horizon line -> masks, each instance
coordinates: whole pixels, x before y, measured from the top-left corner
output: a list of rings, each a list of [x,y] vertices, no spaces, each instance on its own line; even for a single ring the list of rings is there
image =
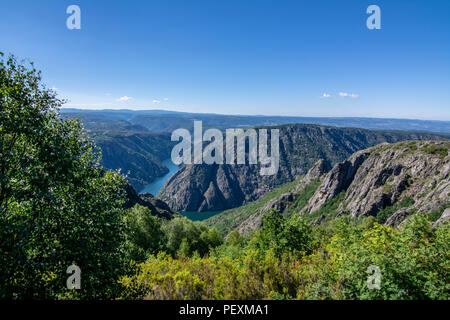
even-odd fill
[[[61,106],[60,109],[72,109],[76,110],[99,111],[127,111],[134,112],[157,111],[179,113],[195,114],[204,115],[215,115],[230,116],[253,117],[276,117],[299,118],[311,118],[334,119],[369,119],[392,120],[399,120],[422,121],[430,121],[437,122],[450,123],[450,120],[423,119],[411,118],[382,117],[358,116],[314,116],[292,115],[275,115],[253,114],[232,114],[212,112],[201,112],[179,111],[163,109],[139,109],[119,108],[121,109],[109,108],[96,109],[86,108],[80,108],[69,106]]]

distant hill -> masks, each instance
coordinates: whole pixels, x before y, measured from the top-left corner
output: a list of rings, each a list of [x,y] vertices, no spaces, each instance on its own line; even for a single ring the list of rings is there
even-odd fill
[[[202,120],[204,129],[211,127],[222,129],[240,127],[276,125],[299,122],[320,123],[340,126],[368,128],[407,129],[417,133],[393,132],[380,132],[375,134],[380,138],[364,141],[367,132],[345,128],[338,132],[363,132],[358,136],[354,137],[337,134],[334,139],[307,139],[304,159],[294,165],[294,169],[285,170],[276,183],[272,181],[258,182],[259,187],[249,187],[245,190],[221,197],[220,192],[217,197],[213,195],[209,198],[217,198],[214,204],[203,204],[197,203],[206,191],[199,185],[198,195],[188,191],[189,199],[183,200],[184,204],[180,205],[177,200],[172,200],[171,205],[178,209],[193,211],[202,210],[220,210],[236,206],[256,199],[265,192],[282,183],[288,182],[305,173],[308,168],[325,153],[325,157],[332,163],[343,160],[353,152],[384,141],[393,142],[408,139],[434,138],[430,135],[421,131],[445,132],[438,137],[450,138],[450,122],[394,119],[346,118],[276,117],[258,116],[241,116],[210,114],[199,114],[157,110],[136,111],[128,110],[91,110],[62,108],[61,113],[66,118],[80,118],[86,129],[103,151],[103,165],[108,169],[120,169],[128,175],[128,181],[138,190],[169,171],[161,162],[169,157],[174,143],[170,141],[170,132],[180,127],[192,130],[193,120]],[[180,174],[186,175],[186,179],[198,176],[198,172],[185,173],[189,170],[203,170],[209,176],[217,175],[217,166],[210,166],[206,168],[183,168]],[[240,173],[228,174],[224,175],[240,177]],[[296,148],[284,143],[284,148]],[[172,192],[170,186],[163,194]],[[304,135],[297,141],[303,144]],[[293,162],[295,158],[285,160]],[[241,187],[232,189],[238,191]],[[215,192],[213,187],[209,192]],[[177,198],[180,194],[173,194]],[[196,201],[193,197],[198,197]]]
[[[398,130],[422,132],[430,132],[450,134],[450,121],[374,118],[348,117],[312,117],[241,115],[230,115],[180,112],[160,110],[144,110],[140,111],[126,110],[88,110],[84,109],[62,108],[61,113],[71,117],[79,117],[87,123],[92,125],[96,118],[98,121],[107,120],[119,120],[128,122],[131,125],[138,125],[152,132],[171,132],[178,128],[192,129],[194,119],[203,121],[204,128],[214,127],[219,129],[230,128],[256,126],[271,126],[287,124],[315,124],[342,127],[352,127],[379,130]]]

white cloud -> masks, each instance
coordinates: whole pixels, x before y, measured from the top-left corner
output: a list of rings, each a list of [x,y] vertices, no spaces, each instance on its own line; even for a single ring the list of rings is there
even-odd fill
[[[153,102],[151,103],[158,104],[162,101],[155,99],[151,101]]]
[[[359,95],[357,94],[349,93],[341,92],[338,94],[342,97],[349,97],[355,99],[359,97]]]
[[[122,102],[131,100],[134,98],[127,96],[122,96],[124,97],[120,97],[118,100],[117,98],[117,101],[121,101]]]
[[[331,94],[325,93],[323,93],[321,97],[324,98],[330,98],[331,96]]]
[[[165,101],[166,101],[170,100],[167,98],[162,99]]]

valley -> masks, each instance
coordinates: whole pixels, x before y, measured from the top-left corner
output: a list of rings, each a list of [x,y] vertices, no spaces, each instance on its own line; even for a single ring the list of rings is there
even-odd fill
[[[450,166],[450,141],[409,141],[392,144],[385,143],[355,153],[346,160],[336,164],[331,170],[325,166],[323,160],[319,160],[304,177],[269,192],[258,200],[237,208],[226,211],[205,221],[208,226],[215,227],[225,235],[236,228],[242,234],[248,233],[260,227],[263,215],[271,210],[275,210],[285,216],[300,215],[314,226],[340,217],[348,217],[359,219],[372,216],[380,223],[396,227],[402,225],[410,217],[416,214],[429,215],[430,220],[440,224],[450,217]],[[447,218],[439,220],[442,216]]]
[[[276,175],[270,176],[260,176],[258,165],[199,164],[195,165],[185,165],[174,175],[169,178],[159,193],[159,197],[176,211],[213,211],[224,210],[240,206],[249,203],[258,199],[268,191],[299,178],[305,174],[318,160],[323,159],[327,165],[331,167],[345,159],[355,152],[385,142],[392,143],[407,140],[429,140],[446,139],[446,135],[395,131],[375,131],[353,128],[342,128],[313,125],[296,124],[271,127],[280,129],[279,169]]]
[[[277,126],[255,128],[276,128],[280,130],[280,169],[276,176],[258,176],[258,165],[242,165],[212,164],[182,165],[178,168],[170,159],[170,153],[175,143],[170,140],[170,134],[165,132],[149,132],[158,128],[147,126],[153,116],[157,119],[163,115],[169,117],[176,123],[193,119],[192,115],[180,114],[172,112],[156,111],[141,112],[140,120],[134,119],[136,112],[127,110],[115,111],[101,111],[90,110],[77,113],[68,113],[63,110],[63,115],[70,117],[79,116],[88,132],[102,151],[103,165],[109,169],[119,169],[126,174],[128,182],[141,193],[149,193],[168,204],[172,210],[185,213],[192,220],[201,220],[208,218],[207,223],[228,216],[222,223],[232,219],[234,211],[230,209],[253,204],[267,193],[280,187],[284,188],[294,181],[302,178],[314,165],[319,160],[323,160],[323,166],[329,168],[343,161],[356,152],[385,142],[392,143],[407,140],[429,140],[448,139],[448,135],[419,132],[389,131],[376,131],[364,129],[331,127],[311,124],[292,124]],[[204,115],[212,125],[217,119],[209,115]],[[185,122],[188,127],[194,123]],[[257,122],[258,118],[248,117]],[[195,212],[205,212],[196,216]],[[236,117],[240,121],[246,118]],[[223,214],[215,215],[225,210]]]
[[[1,0],[0,9],[0,119],[0,299],[13,307],[11,311],[32,310],[45,301],[61,301],[73,310],[98,303],[111,310],[128,306],[170,319],[195,318],[226,319],[241,315],[262,315],[268,319],[280,319],[307,314],[361,314],[349,302],[360,300],[377,300],[376,308],[368,304],[364,311],[386,313],[381,301],[400,306],[398,311],[435,310],[435,306],[422,308],[416,301],[450,300],[450,50],[448,40],[450,1],[380,1],[374,5],[360,1],[94,1],[81,0],[72,5],[63,1]],[[32,302],[32,308],[20,308],[26,302]],[[415,301],[407,306],[398,300]]]

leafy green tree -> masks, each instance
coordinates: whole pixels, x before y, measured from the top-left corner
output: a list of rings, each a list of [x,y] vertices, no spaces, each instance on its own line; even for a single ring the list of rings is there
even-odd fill
[[[207,249],[216,247],[222,244],[223,240],[222,236],[218,230],[214,228],[210,228],[208,229],[203,231],[200,235],[200,240],[204,242],[207,246],[209,248]]]
[[[129,210],[129,213],[126,218],[127,228],[127,240],[132,259],[139,262],[146,260],[149,255],[155,255],[160,251],[164,251],[165,236],[161,228],[161,222],[159,218],[153,215],[149,208],[136,204],[133,208]]]
[[[40,73],[30,64],[19,62],[12,56],[6,58],[0,53],[0,298],[107,298],[116,296],[120,288],[116,282],[125,271],[127,263],[123,258],[124,225],[122,205],[124,201],[124,178],[116,173],[103,171],[100,165],[100,155],[85,134],[79,121],[61,119],[57,109],[63,104],[54,91],[46,88],[41,82]],[[81,290],[70,290],[66,289],[67,269],[72,263],[81,268]]]
[[[188,238],[183,238],[178,248],[177,252],[177,256],[189,256],[191,255],[191,251],[189,243],[187,239]]]
[[[190,256],[196,251],[201,257],[210,252],[210,249],[219,246],[223,241],[222,237],[216,229],[209,229],[202,223],[198,222],[194,222],[183,217],[184,218],[176,218],[164,223],[162,229],[165,234],[166,240],[166,248],[167,252],[173,255],[182,254]]]
[[[289,254],[302,255],[311,253],[313,248],[313,236],[311,227],[300,217],[295,215],[288,219],[274,210],[263,216],[262,227],[251,241],[253,244],[263,252],[270,249],[279,257],[283,254]]]
[[[450,293],[449,278],[449,263],[450,259],[448,248],[450,229],[447,223],[432,230],[426,214],[418,214],[410,219],[401,229],[381,225],[377,223],[363,224],[350,223],[342,220],[335,225],[335,234],[323,248],[307,258],[305,266],[301,268],[299,275],[303,283],[303,288],[299,290],[298,297],[304,299],[381,299],[385,300],[408,299],[448,299]],[[370,287],[367,282],[372,274],[368,273],[369,266],[376,266],[379,271],[380,286],[376,288]]]
[[[226,244],[232,246],[240,246],[244,244],[245,240],[245,238],[240,234],[238,230],[234,230],[230,232],[226,238]]]

